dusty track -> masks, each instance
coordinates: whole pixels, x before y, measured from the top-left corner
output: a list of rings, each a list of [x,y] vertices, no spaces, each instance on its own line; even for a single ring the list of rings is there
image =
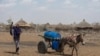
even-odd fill
[[[37,45],[39,41],[44,40],[40,37],[39,37],[37,33],[22,33],[20,43],[20,54],[18,55],[14,54],[15,48],[15,46],[14,46],[12,37],[10,36],[8,32],[0,32],[0,56],[63,56],[58,54],[60,53],[58,53],[51,49],[48,50],[48,53],[44,54],[39,54],[37,50]],[[79,47],[79,56],[100,56],[100,44],[99,46],[100,41],[98,41],[98,42],[94,40],[95,41],[91,41],[93,40],[94,37],[96,40],[96,36],[95,38],[94,34],[92,38],[91,35],[87,35],[86,37],[87,41],[86,45],[82,46],[81,44]],[[67,45],[65,48],[65,52],[64,50],[65,54],[64,56],[72,56],[70,55],[71,51],[71,47],[70,49]],[[97,37],[100,39],[100,36]],[[91,39],[92,39],[92,40],[88,40]]]

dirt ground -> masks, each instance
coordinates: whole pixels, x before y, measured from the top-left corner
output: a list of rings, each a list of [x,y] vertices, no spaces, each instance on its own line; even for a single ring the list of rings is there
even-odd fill
[[[50,48],[46,54],[42,54],[38,53],[37,48],[37,46],[38,42],[43,40],[44,39],[38,36],[38,35],[42,33],[23,33],[21,34],[20,45],[20,50],[19,55],[15,54],[14,55],[15,49],[15,45],[14,45],[12,36],[10,36],[9,32],[0,32],[0,56],[72,56],[70,55],[71,53],[71,47],[70,49],[67,45],[64,50],[65,55],[61,55],[53,50],[51,49]],[[92,35],[89,34],[84,37],[86,41],[86,43],[83,47],[81,44],[78,48],[80,49],[78,49],[79,51],[79,56],[100,56],[100,38],[99,34],[100,36],[99,32],[98,34],[93,34],[95,35],[91,34]],[[75,56],[75,54],[73,55]]]

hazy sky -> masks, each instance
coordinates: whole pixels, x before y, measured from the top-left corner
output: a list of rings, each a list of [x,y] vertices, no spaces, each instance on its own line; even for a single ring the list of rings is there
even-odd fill
[[[63,24],[67,24],[75,22],[78,22],[83,21],[81,20],[85,18],[86,20],[87,21],[91,23],[94,22],[100,22],[100,0],[0,0],[0,20],[1,18],[0,22],[8,22],[6,21],[10,18],[13,18],[11,19],[15,22],[22,18],[26,21],[28,22],[32,22],[38,24],[42,23],[46,23],[48,22],[52,24],[63,23]]]

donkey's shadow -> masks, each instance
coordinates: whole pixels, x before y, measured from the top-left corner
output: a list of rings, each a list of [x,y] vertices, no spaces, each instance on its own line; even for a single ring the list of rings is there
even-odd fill
[[[64,54],[61,56],[73,56],[70,54]]]
[[[47,52],[47,54],[57,55],[66,56],[73,56],[70,54],[62,54],[58,52]]]

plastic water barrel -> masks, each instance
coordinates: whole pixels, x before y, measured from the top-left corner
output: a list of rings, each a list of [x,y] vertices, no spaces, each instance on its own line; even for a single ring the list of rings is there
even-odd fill
[[[60,39],[61,37],[61,36],[58,32],[52,31],[46,31],[44,34],[45,38],[56,39]]]
[[[53,31],[46,31],[44,34],[45,38],[53,39],[52,42],[52,46],[51,44],[52,49],[57,50],[59,49],[59,40],[55,40],[58,39],[62,38],[61,37],[60,33]]]
[[[52,41],[52,49],[57,50],[59,49],[59,41]]]

